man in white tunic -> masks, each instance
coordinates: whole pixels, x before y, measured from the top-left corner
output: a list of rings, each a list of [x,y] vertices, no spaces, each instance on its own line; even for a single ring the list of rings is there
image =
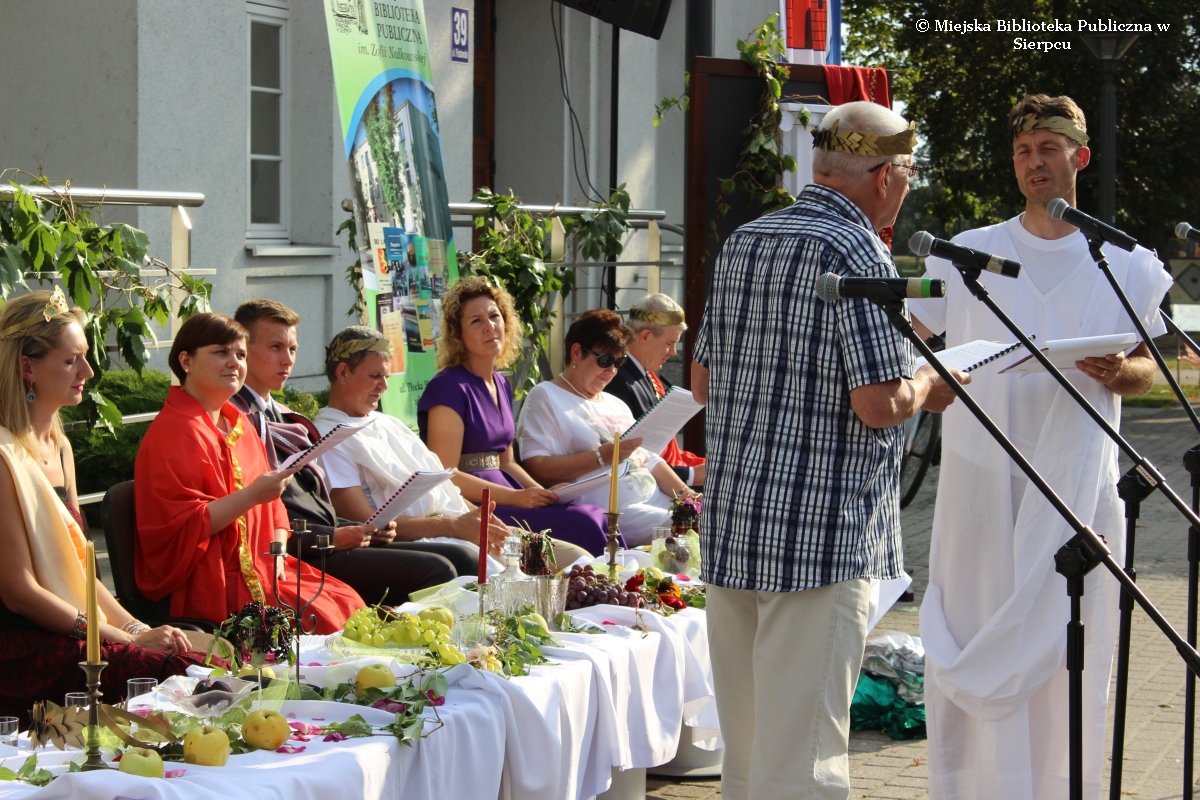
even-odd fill
[[[1074,533],[964,406],[955,405],[945,413],[940,476],[930,558],[930,583],[919,614],[926,655],[926,700],[929,735],[930,798],[1058,799],[1068,797],[1068,704],[1064,638],[1070,609],[1064,579],[1054,571],[1053,555]],[[1070,98],[1033,95],[1020,100],[1009,116],[1018,187],[1027,200],[1024,213],[1001,224],[962,233],[954,242],[1023,263],[1017,280],[986,273],[980,279],[998,305],[1025,331],[1041,341],[1130,332],[1137,330],[1089,253],[1085,238],[1074,226],[1049,218],[1046,204],[1060,197],[1076,205],[1075,175],[1090,161],[1084,114]],[[1119,562],[1124,552],[1122,513],[1115,486],[1118,476],[1118,448],[1049,374],[1001,375],[1002,359],[973,373],[972,395],[1076,514],[1107,540]],[[1084,753],[1085,797],[1099,797],[1103,763],[1105,710],[1117,624],[1118,583],[1102,568],[1087,575],[1082,612],[1086,630],[1084,685]],[[946,332],[948,347],[978,339],[1012,342],[1013,336],[991,312],[970,294],[951,263],[931,257],[927,275],[947,280],[946,299],[909,301],[919,332]],[[1066,374],[1089,402],[1114,426],[1119,425],[1121,398],[1147,392],[1156,368],[1143,341],[1130,351],[1082,361]],[[1152,253],[1140,247],[1131,254],[1105,244],[1103,253],[1152,337],[1166,331],[1156,309],[1173,280]]]

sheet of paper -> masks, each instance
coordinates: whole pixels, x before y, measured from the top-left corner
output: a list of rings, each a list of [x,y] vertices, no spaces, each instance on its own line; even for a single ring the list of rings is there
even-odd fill
[[[589,492],[609,485],[611,473],[610,469],[594,477],[560,487],[553,490],[557,495],[559,504],[564,504],[573,502]],[[618,466],[618,478],[624,477],[629,471],[629,462],[625,461]]]
[[[1139,342],[1137,333],[1129,333],[1072,339],[1047,341],[1043,350],[1053,365],[1063,371],[1076,369],[1075,362],[1090,357],[1102,357],[1120,351],[1127,352]],[[1000,373],[1027,374],[1044,371],[1042,364],[1031,355],[1025,354],[1006,366]]]
[[[673,387],[659,401],[628,429],[621,435],[622,439],[642,437],[643,441],[641,446],[653,454],[660,454],[688,421],[704,407],[695,401],[691,392],[680,387]]]
[[[935,354],[940,362],[948,368],[968,372],[983,365],[998,357],[1019,347],[1019,343],[1002,343],[983,340],[977,340],[954,347],[946,349]],[[928,362],[924,357],[918,357],[915,364],[918,369]]]
[[[453,477],[454,470],[442,470],[438,471],[417,471],[363,524],[379,527],[385,526],[429,491]]]
[[[281,463],[279,469],[288,469],[294,466],[298,469],[306,465],[316,458],[357,433],[371,423],[369,422],[353,425],[345,423],[339,424],[312,446],[305,450],[290,456]]]

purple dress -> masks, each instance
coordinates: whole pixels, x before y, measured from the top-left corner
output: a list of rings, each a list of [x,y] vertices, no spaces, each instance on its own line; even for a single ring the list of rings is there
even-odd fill
[[[418,424],[421,438],[428,443],[428,411],[437,406],[447,406],[463,419],[464,434],[461,452],[465,454],[494,452],[503,453],[512,443],[515,437],[511,386],[501,374],[493,373],[500,405],[494,402],[485,382],[462,365],[441,371],[428,383],[418,404]],[[513,508],[497,504],[495,514],[506,523],[512,525],[527,525],[534,530],[550,529],[555,538],[575,544],[595,555],[603,554],[606,541],[607,521],[600,507],[584,504],[558,505],[534,509]],[[482,480],[519,490],[523,488],[519,482],[500,468],[471,473]]]

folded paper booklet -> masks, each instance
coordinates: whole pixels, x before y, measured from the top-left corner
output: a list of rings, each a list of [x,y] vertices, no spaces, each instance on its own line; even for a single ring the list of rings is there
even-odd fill
[[[573,502],[589,492],[609,485],[611,478],[611,468],[600,474],[590,478],[553,489],[559,498],[558,503],[563,504]],[[618,478],[623,478],[629,471],[629,462],[625,461],[618,466]]]
[[[1042,349],[1054,366],[1063,371],[1076,369],[1075,362],[1091,357],[1102,357],[1118,352],[1127,352],[1139,342],[1137,333],[1128,333],[1060,340],[1047,341]],[[1000,373],[1027,374],[1045,371],[1040,362],[1031,355],[1026,354],[1007,365]]]
[[[672,387],[669,391],[645,412],[631,427],[621,434],[621,439],[643,438],[642,447],[654,454],[660,454],[688,421],[704,407],[695,401],[691,392],[679,387]]]
[[[1003,343],[981,340],[977,340],[935,353],[939,361],[947,368],[965,372],[970,372],[1013,352],[1021,346],[1019,342]],[[918,369],[928,362],[924,357],[918,357],[915,364]]]
[[[443,470],[439,471],[417,471],[382,505],[374,513],[364,524],[382,527],[386,525],[429,491],[452,477],[455,470]]]
[[[341,423],[336,426],[310,447],[287,458],[280,464],[279,469],[284,470],[294,467],[298,470],[308,464],[316,458],[357,433],[372,422],[355,424]]]

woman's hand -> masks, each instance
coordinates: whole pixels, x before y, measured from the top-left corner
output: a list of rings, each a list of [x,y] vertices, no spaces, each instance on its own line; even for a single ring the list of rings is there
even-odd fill
[[[472,511],[462,515],[454,520],[455,535],[459,538],[474,543],[478,545],[481,525],[481,518],[482,508],[477,508]],[[503,541],[510,533],[508,528],[493,515],[489,514],[488,550],[493,555],[502,555]]]
[[[168,625],[164,625],[146,631],[131,638],[131,643],[143,647],[161,652],[176,653],[188,652],[192,649],[190,643],[183,631]]]
[[[265,472],[260,475],[247,487],[258,504],[270,502],[280,497],[284,489],[291,480],[294,471],[289,469]]]
[[[643,439],[639,437],[628,439],[622,439],[620,443],[620,448],[619,463],[624,461],[629,458],[636,449],[641,446]],[[599,450],[602,459],[606,465],[611,465],[613,452],[613,443],[609,442],[600,446]]]
[[[558,501],[558,496],[551,490],[536,487],[522,490],[514,490],[507,505],[519,508],[531,509],[545,507],[552,505]]]

